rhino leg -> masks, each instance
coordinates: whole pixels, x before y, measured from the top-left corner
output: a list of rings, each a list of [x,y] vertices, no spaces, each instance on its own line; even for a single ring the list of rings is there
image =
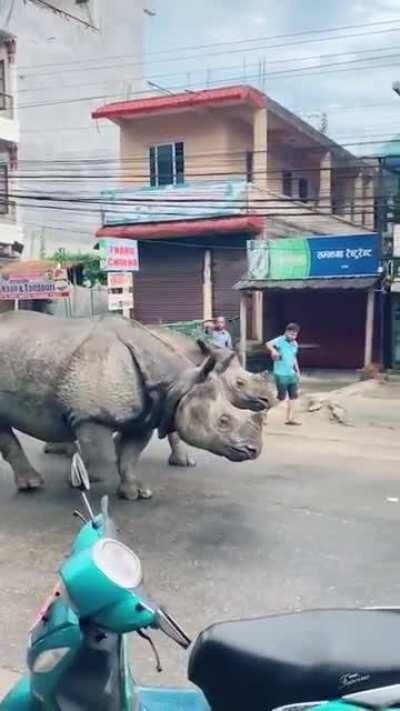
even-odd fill
[[[121,436],[118,442],[119,464],[119,470],[121,481],[118,493],[120,497],[128,500],[147,499],[151,498],[152,494],[151,490],[143,486],[141,482],[136,479],[135,471],[136,465],[141,453],[145,448],[150,440],[152,435],[152,431],[139,435]]]
[[[91,422],[86,422],[78,427],[76,432],[80,453],[83,459],[87,469],[91,482],[102,481],[111,477],[117,478],[119,473],[118,468],[118,462],[113,435],[113,429],[97,423]]]
[[[188,451],[182,442],[177,432],[173,432],[168,435],[168,439],[171,449],[171,453],[168,460],[168,464],[172,466],[191,467],[196,466],[196,462],[190,455]]]
[[[11,467],[14,474],[16,486],[19,491],[26,491],[40,488],[43,483],[43,479],[39,473],[32,467],[23,450],[19,441],[13,432],[11,428],[1,426],[0,431],[0,451],[3,457]]]
[[[72,457],[77,450],[76,444],[69,442],[55,442],[57,443],[46,442],[43,448],[44,453],[49,454],[60,455],[64,455],[68,457]]]

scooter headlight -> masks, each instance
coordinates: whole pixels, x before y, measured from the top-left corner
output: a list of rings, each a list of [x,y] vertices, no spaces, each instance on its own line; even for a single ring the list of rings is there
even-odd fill
[[[135,588],[142,582],[142,570],[140,560],[136,554],[130,549],[119,541],[105,538],[100,540],[94,547],[93,552],[93,560],[97,568],[112,582],[122,588],[129,589]]]

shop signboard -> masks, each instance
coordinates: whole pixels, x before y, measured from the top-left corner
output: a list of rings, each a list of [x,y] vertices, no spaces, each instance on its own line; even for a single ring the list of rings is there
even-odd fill
[[[248,262],[248,278],[255,280],[281,280],[318,278],[335,278],[373,276],[378,274],[380,269],[380,240],[379,235],[370,233],[365,235],[327,236],[314,236],[298,238],[285,238],[266,240],[251,240],[247,242]]]
[[[107,276],[108,294],[108,306],[110,311],[122,311],[123,315],[129,317],[134,304],[133,289],[133,276],[132,272],[108,272]]]
[[[139,270],[139,266],[138,245],[136,240],[111,238],[107,238],[99,240],[100,260],[100,267],[102,271],[111,272],[109,271],[120,272],[131,272]]]
[[[136,190],[128,189],[118,189],[103,191],[102,198],[106,203],[106,207],[103,213],[103,226],[138,224],[147,223],[236,216],[247,212],[247,183],[241,180],[231,181],[203,181],[164,186],[159,188],[144,188]]]
[[[116,289],[128,289],[132,288],[133,284],[133,276],[131,272],[109,272],[107,275],[107,282],[109,290]]]
[[[108,292],[108,307],[110,311],[123,311],[126,309],[133,309],[133,293],[128,291],[122,291],[118,293]]]
[[[10,274],[5,274],[0,277],[0,300],[30,300],[67,299],[70,295],[70,286],[68,280],[67,270],[62,268],[52,268],[44,271]]]

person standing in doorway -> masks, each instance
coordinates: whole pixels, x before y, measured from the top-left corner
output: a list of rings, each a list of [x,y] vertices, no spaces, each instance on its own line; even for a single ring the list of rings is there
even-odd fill
[[[212,336],[212,343],[216,346],[220,348],[225,348],[232,349],[232,339],[230,334],[227,328],[226,319],[222,316],[220,316],[215,319],[215,325],[214,330]]]
[[[297,340],[300,330],[300,326],[296,323],[292,322],[287,325],[284,334],[267,342],[266,347],[274,363],[273,368],[274,376],[277,388],[277,396],[280,402],[287,400],[287,410],[286,425],[300,425],[301,423],[296,419],[295,404],[298,397],[298,388],[300,372],[297,355],[298,353],[298,345]]]

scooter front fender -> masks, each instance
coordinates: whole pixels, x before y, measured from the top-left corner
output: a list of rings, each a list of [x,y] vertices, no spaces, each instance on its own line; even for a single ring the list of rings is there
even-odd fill
[[[0,711],[40,711],[39,702],[35,700],[31,693],[30,684],[30,678],[27,676],[21,679],[13,688],[5,698],[0,703]]]

